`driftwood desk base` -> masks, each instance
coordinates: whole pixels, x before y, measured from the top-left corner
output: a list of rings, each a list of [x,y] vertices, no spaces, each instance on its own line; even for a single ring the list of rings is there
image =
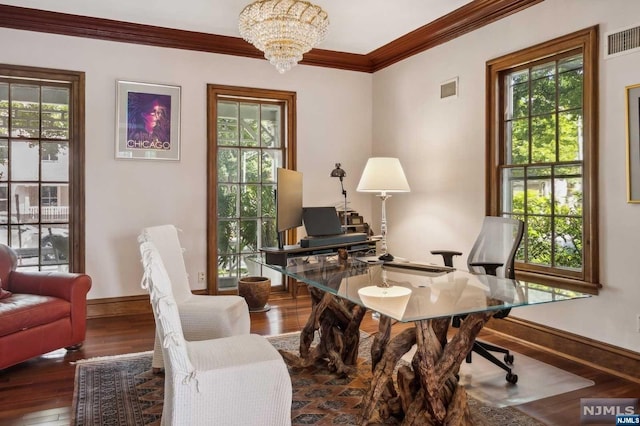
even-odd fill
[[[358,355],[358,349],[360,338],[360,325],[366,312],[365,308],[345,299],[311,286],[309,288],[312,304],[311,313],[300,335],[300,352],[299,356],[286,351],[279,351],[289,365],[295,368],[303,368],[313,365],[318,361],[323,360],[327,362],[329,370],[339,375],[347,375],[355,373]],[[346,250],[339,249],[339,266],[328,275],[321,269],[308,272],[306,276],[331,288],[338,288],[344,276],[348,271],[348,254]],[[311,348],[317,331],[320,338],[318,344]]]
[[[402,425],[467,425],[472,424],[468,407],[466,391],[459,385],[457,376],[461,364],[471,349],[476,337],[484,325],[492,317],[492,311],[468,315],[455,335],[447,342],[447,336],[451,320],[446,318],[417,321],[414,328],[406,329],[391,340],[391,319],[381,314],[379,332],[375,337],[371,350],[372,374],[371,386],[363,398],[361,416],[361,425],[381,424],[393,417]],[[321,290],[311,287],[312,312],[300,335],[300,355],[281,350],[281,353],[289,365],[295,368],[306,368],[320,361],[327,362],[328,369],[340,376],[354,374],[356,370],[360,332],[360,324],[367,310],[363,307]],[[396,378],[394,372],[402,356],[411,350],[415,343],[417,349],[410,366],[402,365],[398,368]],[[315,346],[311,347],[316,331],[321,337]]]
[[[460,366],[473,346],[474,340],[484,325],[492,316],[492,311],[468,315],[455,335],[447,343],[447,335],[451,320],[447,318],[424,320],[415,322],[415,328],[407,329],[389,341],[391,321],[388,317],[381,317],[380,330],[372,346],[372,360],[373,376],[369,390],[363,399],[361,425],[378,424],[383,423],[392,416],[399,420],[403,425],[466,425],[473,424],[468,407],[466,391],[458,383],[458,374]],[[401,357],[412,349],[415,343],[417,349],[410,366],[402,365],[397,370],[397,378],[392,376]]]
[[[406,329],[390,340],[392,322],[389,317],[381,315],[379,329],[371,348],[372,374],[371,384],[362,402],[361,425],[384,423],[392,417],[403,425],[472,425],[466,392],[458,383],[458,374],[460,366],[472,348],[475,339],[485,324],[492,317],[493,311],[470,314],[467,316],[454,336],[448,341],[448,334],[451,321],[449,317],[415,321],[415,328]],[[367,309],[338,296],[310,286],[312,310],[300,337],[300,356],[284,351],[280,351],[288,364],[295,368],[302,368],[310,366],[321,360],[327,362],[329,370],[339,375],[355,374],[360,336],[360,325]],[[344,276],[348,272],[347,253],[342,251],[339,257],[339,267],[326,275],[322,269],[309,271],[306,277],[321,283],[329,288],[338,288]],[[402,365],[398,368],[396,378],[394,372],[402,356],[411,350],[415,343],[417,349],[410,366]],[[312,347],[316,331],[320,338],[318,343]]]
[[[300,356],[283,350],[279,351],[287,363],[294,368],[303,368],[311,366],[321,360],[326,361],[329,370],[341,376],[352,374],[356,372],[360,334],[360,324],[367,309],[318,289],[311,287],[309,289],[312,300],[312,309],[311,314],[300,336]],[[316,331],[320,337],[319,342],[311,348]]]

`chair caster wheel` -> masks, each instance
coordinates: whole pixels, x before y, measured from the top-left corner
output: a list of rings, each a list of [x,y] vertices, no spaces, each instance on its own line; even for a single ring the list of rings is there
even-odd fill
[[[504,357],[505,364],[506,363],[512,365],[514,360],[514,356],[511,354],[506,354]]]
[[[507,373],[506,377],[506,381],[512,384],[516,384],[518,380],[518,376],[515,374],[511,373]]]

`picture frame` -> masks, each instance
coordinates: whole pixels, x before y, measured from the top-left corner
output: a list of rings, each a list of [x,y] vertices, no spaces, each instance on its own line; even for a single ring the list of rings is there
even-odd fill
[[[180,86],[135,82],[119,80],[116,83],[116,135],[115,158],[122,159],[167,160],[180,161],[180,130],[181,90]]]
[[[362,225],[363,223],[363,217],[361,216],[351,216],[350,219],[351,224],[354,225]]]
[[[640,84],[626,86],[626,118],[627,130],[626,128],[627,140],[626,152],[627,160],[627,203],[640,203]]]

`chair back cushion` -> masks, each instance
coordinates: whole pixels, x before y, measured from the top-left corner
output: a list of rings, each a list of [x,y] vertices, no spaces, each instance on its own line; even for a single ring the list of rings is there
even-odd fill
[[[190,361],[187,350],[178,309],[176,302],[173,296],[170,280],[160,255],[153,243],[147,241],[140,244],[140,250],[144,269],[143,286],[149,291],[153,311],[156,322],[156,331],[163,346],[164,358],[169,361],[170,373],[188,378],[192,376],[194,368]]]
[[[524,226],[522,220],[500,217],[494,217],[486,216],[483,222],[482,228],[467,258],[468,270],[475,273],[485,273],[483,268],[471,266],[471,263],[480,262],[501,263],[503,267],[498,268],[496,276],[506,278],[515,278],[514,263],[516,253],[522,239]]]
[[[178,236],[178,231],[176,227],[172,225],[161,225],[157,226],[144,228],[139,238],[140,242],[147,241],[152,242],[156,249],[166,269],[172,288],[174,297],[177,302],[181,303],[192,296],[182,250]]]

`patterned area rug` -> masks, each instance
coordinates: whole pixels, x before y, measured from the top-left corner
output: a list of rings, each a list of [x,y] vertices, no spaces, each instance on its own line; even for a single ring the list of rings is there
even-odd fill
[[[76,367],[72,425],[83,426],[95,426],[112,425],[116,426],[159,425],[162,411],[164,376],[151,373],[151,352],[79,361]],[[304,370],[290,369],[293,388],[292,421],[293,425],[352,425],[357,423],[360,402],[368,387],[371,377],[369,354],[373,337],[363,334],[359,350],[358,374],[348,378],[338,378],[320,365]],[[475,425],[526,426],[538,426],[543,424],[512,407],[499,408],[489,407],[470,397],[469,402]],[[298,350],[299,332],[271,337],[268,340],[277,348],[294,352]],[[392,420],[388,424],[398,424]]]

